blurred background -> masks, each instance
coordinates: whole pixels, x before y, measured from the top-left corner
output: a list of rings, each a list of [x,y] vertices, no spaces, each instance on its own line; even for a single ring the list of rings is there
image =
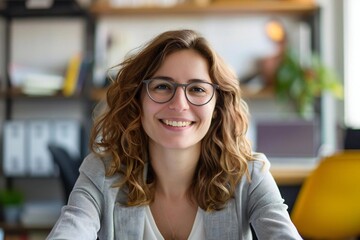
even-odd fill
[[[88,152],[88,138],[95,106],[104,98],[109,79],[114,73],[110,68],[119,63],[130,53],[136,52],[138,47],[162,31],[187,28],[196,30],[206,37],[217,51],[238,75],[244,99],[249,106],[251,123],[248,135],[255,151],[265,152],[272,165],[272,172],[291,211],[303,182],[325,157],[344,150],[360,148],[360,112],[359,103],[360,75],[357,64],[360,57],[360,33],[357,26],[360,21],[360,1],[356,0],[20,0],[0,0],[0,202],[2,206],[0,221],[0,239],[44,239],[57,218],[61,207],[66,201],[72,176],[55,160],[59,158],[77,166]],[[20,206],[13,217],[8,217],[5,205]]]

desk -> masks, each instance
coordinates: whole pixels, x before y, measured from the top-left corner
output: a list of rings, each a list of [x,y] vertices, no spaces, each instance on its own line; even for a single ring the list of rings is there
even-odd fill
[[[316,165],[312,165],[308,164],[304,165],[284,165],[281,164],[277,165],[272,165],[270,169],[270,171],[278,185],[301,185],[302,183],[311,172],[315,169]]]

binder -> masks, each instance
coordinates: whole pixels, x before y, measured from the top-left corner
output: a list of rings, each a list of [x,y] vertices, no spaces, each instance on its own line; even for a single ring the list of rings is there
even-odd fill
[[[28,122],[28,131],[29,139],[28,137],[29,153],[29,171],[30,175],[35,176],[50,176],[54,174],[54,164],[49,150],[48,149],[48,143],[50,142],[51,138],[50,126],[50,122],[45,120],[33,120]]]
[[[79,121],[75,120],[57,120],[52,123],[53,130],[53,142],[67,150],[69,154],[74,158],[72,159],[76,159],[80,158],[81,154],[80,148],[81,142],[81,125]]]
[[[26,130],[24,121],[8,121],[4,123],[4,140],[3,144],[4,150],[3,167],[3,171],[5,176],[22,176],[26,175],[26,151],[25,147],[26,139]]]

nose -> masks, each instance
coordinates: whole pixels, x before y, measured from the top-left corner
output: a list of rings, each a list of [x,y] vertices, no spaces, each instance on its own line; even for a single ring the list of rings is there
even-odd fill
[[[186,97],[184,87],[180,87],[180,86],[176,88],[174,95],[169,104],[169,108],[178,111],[183,111],[189,109],[189,103]]]

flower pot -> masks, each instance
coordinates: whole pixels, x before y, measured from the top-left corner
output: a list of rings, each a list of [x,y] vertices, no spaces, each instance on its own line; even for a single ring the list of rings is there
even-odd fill
[[[20,218],[21,210],[21,206],[15,205],[4,206],[3,211],[4,219],[7,224],[13,224],[18,223],[18,222]]]

